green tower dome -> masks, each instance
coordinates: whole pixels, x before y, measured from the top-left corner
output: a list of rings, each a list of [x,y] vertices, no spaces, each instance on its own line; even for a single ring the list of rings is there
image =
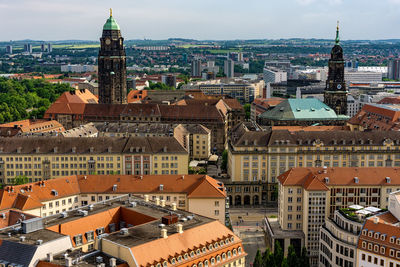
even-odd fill
[[[110,16],[106,22],[103,27],[103,30],[120,30],[120,28],[116,21],[115,20],[112,16],[112,9],[110,9]]]

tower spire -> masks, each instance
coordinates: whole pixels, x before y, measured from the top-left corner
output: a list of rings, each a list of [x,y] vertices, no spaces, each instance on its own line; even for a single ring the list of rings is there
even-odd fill
[[[337,28],[336,35],[335,44],[338,45],[340,41],[339,36],[339,21],[337,21]]]
[[[110,17],[112,17],[112,8],[110,8]]]

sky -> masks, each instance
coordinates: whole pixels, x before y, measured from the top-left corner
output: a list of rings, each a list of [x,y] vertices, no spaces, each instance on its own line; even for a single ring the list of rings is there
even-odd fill
[[[364,39],[400,39],[400,0],[107,0],[0,0],[0,16],[2,20],[0,40],[4,41],[28,39],[39,40],[98,40],[101,34],[102,27],[109,15],[109,8],[113,8],[113,16],[121,27],[122,35],[127,39],[144,39],[190,38],[200,40],[269,39],[292,38],[316,38],[333,39],[335,35],[336,21],[340,20],[341,39],[347,40]]]

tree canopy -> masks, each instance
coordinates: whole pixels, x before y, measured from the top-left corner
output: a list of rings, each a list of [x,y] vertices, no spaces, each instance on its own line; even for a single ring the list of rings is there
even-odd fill
[[[42,79],[30,80],[32,79],[19,80],[3,78],[0,78],[0,123],[4,123],[14,121],[30,118],[42,118],[45,112],[52,102],[53,102],[64,92],[73,89],[67,84],[51,84]]]
[[[310,266],[306,248],[304,246],[299,256],[296,253],[294,248],[291,244],[288,249],[288,256],[284,258],[284,253],[279,242],[275,242],[275,250],[273,254],[268,247],[263,254],[258,250],[253,263],[253,267],[308,267]]]

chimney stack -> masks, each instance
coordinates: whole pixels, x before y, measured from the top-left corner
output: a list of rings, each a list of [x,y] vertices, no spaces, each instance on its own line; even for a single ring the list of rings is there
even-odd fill
[[[165,207],[165,202],[167,202],[163,199],[162,201],[161,199],[161,207]]]
[[[144,196],[144,200],[145,202],[149,202],[149,195],[145,194]]]
[[[161,229],[161,237],[163,238],[167,238],[168,237],[167,233],[167,229]]]
[[[156,205],[159,206],[160,205],[160,201],[159,197],[156,197],[155,202],[156,200]]]
[[[181,224],[177,224],[176,227],[177,232],[181,234],[182,232],[183,234],[183,225]]]
[[[177,210],[176,203],[174,202],[170,205],[172,206],[172,210],[175,211]]]

